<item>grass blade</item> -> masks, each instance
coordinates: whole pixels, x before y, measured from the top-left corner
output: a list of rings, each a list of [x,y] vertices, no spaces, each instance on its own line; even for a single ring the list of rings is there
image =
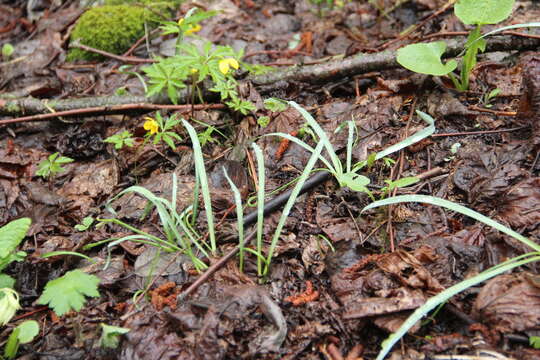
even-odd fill
[[[375,160],[378,160],[400,150],[420,141],[427,137],[431,135],[435,132],[434,119],[428,114],[418,110],[416,112],[429,126],[423,129],[403,140],[395,144],[380,152],[376,154]]]
[[[338,174],[343,172],[342,165],[328,137],[325,132],[322,128],[312,116],[303,108],[294,101],[289,101],[289,104],[297,110],[304,118],[308,124],[315,132],[319,138],[321,142],[323,142],[325,148],[329,155],[333,165],[333,167],[329,167],[329,169],[333,169]]]
[[[263,241],[262,236],[263,236],[264,214],[265,190],[265,171],[264,158],[261,150],[259,146],[254,142],[252,145],[257,163],[258,186],[257,193],[257,245],[256,243],[257,251],[257,273],[259,277],[262,277],[263,271],[263,262],[264,258],[262,250],[263,245]]]
[[[540,252],[540,245],[539,245],[518,233],[507,227],[473,210],[466,207],[447,200],[425,195],[402,195],[374,202],[364,208],[362,212],[366,210],[381,206],[409,202],[417,202],[435,205],[443,207],[470,217],[496,229],[512,237],[533,249],[534,250]]]
[[[208,180],[204,164],[204,160],[199,140],[195,130],[186,120],[182,120],[183,125],[187,130],[193,145],[195,168],[196,166],[196,172],[201,186],[201,190],[203,197],[207,220],[211,251],[215,256],[216,248],[216,238],[215,233],[214,220],[209,187]]]
[[[272,258],[284,225],[305,181],[306,181],[317,160],[318,160],[325,142],[320,141],[314,151],[298,180],[284,208],[273,236],[268,253],[264,271],[263,274],[265,277],[268,273]]]
[[[540,260],[540,255],[537,251],[533,253],[529,253],[527,258],[520,260],[511,259],[504,263],[489,269],[473,277],[459,283],[443,291],[437,295],[427,300],[425,304],[417,309],[401,326],[397,331],[389,336],[382,344],[382,348],[375,360],[383,360],[393,346],[405,335],[407,331],[432,310],[452,297],[468,288],[487,280],[507,271],[528,263]]]
[[[225,168],[226,167],[222,167],[223,172],[233,192],[236,208],[237,219],[238,233],[239,243],[238,247],[239,251],[239,268],[241,272],[243,272],[244,262],[244,238],[243,215],[243,209],[241,197],[240,193],[237,187],[234,183],[230,178]]]

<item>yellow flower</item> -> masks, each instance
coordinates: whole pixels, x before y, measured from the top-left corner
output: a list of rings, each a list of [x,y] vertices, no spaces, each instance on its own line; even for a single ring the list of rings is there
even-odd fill
[[[155,134],[158,132],[159,126],[158,122],[154,119],[149,117],[145,117],[145,121],[146,120],[143,126],[144,129],[148,131],[151,135]]]
[[[196,74],[198,71],[197,69],[193,68],[192,67],[191,72],[192,74]]]
[[[227,74],[230,68],[231,67],[235,69],[237,69],[239,68],[239,64],[236,59],[232,58],[226,58],[219,61],[219,70],[225,75]]]
[[[187,36],[200,31],[202,29],[201,25],[197,24],[196,25],[190,24],[188,29],[184,31],[184,35],[186,35]],[[178,25],[180,26],[183,24],[184,20],[184,18],[182,18],[178,20]]]
[[[201,25],[198,24],[194,25],[190,24],[189,26],[190,28],[184,32],[184,36],[185,34],[187,36],[200,31],[202,29]]]

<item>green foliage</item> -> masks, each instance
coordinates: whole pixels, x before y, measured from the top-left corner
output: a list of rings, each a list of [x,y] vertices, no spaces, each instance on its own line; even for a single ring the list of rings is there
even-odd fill
[[[503,21],[510,16],[515,0],[458,0],[454,7],[455,14],[464,24],[471,25],[479,25],[496,24]]]
[[[234,76],[234,71],[241,67],[253,73],[263,71],[260,67],[252,66],[240,62],[243,52],[236,52],[229,46],[214,45],[210,41],[206,41],[200,46],[188,43],[182,41],[184,37],[191,36],[201,29],[200,22],[216,14],[216,12],[206,12],[193,9],[177,22],[165,22],[162,26],[163,34],[177,34],[176,55],[166,58],[156,58],[157,62],[149,66],[143,67],[142,70],[148,78],[147,97],[165,93],[173,104],[177,104],[180,97],[180,90],[190,87],[192,100],[197,93],[200,101],[204,102],[199,87],[206,79],[211,80],[212,86],[209,90],[220,94],[221,101],[229,100],[226,104],[234,110],[245,114],[256,109],[254,105],[240,98],[237,89],[238,84]]]
[[[123,132],[110,136],[104,140],[103,139],[104,142],[114,144],[115,149],[119,150],[120,149],[124,147],[124,146],[133,147],[135,143],[134,140],[132,133],[126,130],[123,131]]]
[[[436,42],[412,44],[402,48],[397,51],[397,60],[400,65],[414,72],[438,76],[446,75],[452,71],[457,67],[457,63],[455,60],[451,60],[444,64],[441,61],[441,57],[448,45],[443,41],[438,41]]]
[[[158,125],[158,130],[154,133],[151,131],[147,133],[146,138],[153,138],[153,144],[156,144],[162,141],[166,143],[171,149],[176,150],[176,147],[173,140],[181,141],[181,138],[176,132],[172,131],[181,121],[181,119],[177,118],[177,114],[173,114],[172,116],[164,118],[161,116],[160,112],[157,112],[155,120]],[[151,117],[147,119],[154,120]]]
[[[381,189],[382,193],[381,195],[381,199],[385,197],[396,189],[406,187],[416,183],[419,182],[419,178],[413,176],[411,177],[406,177],[393,181],[388,179],[384,182],[388,184],[387,185]]]
[[[87,274],[80,270],[76,269],[68,272],[63,276],[48,282],[43,293],[37,301],[38,304],[49,305],[58,316],[62,316],[69,311],[73,310],[78,311],[83,307],[86,301],[85,296],[90,297],[99,297],[98,286],[100,279],[96,276]]]
[[[50,179],[50,178],[55,176],[59,173],[66,170],[60,165],[73,162],[74,160],[68,157],[60,156],[58,152],[55,153],[50,155],[48,159],[44,160],[38,164],[38,169],[36,172],[36,176],[40,176],[44,178]]]
[[[39,331],[39,324],[34,320],[26,320],[17,326],[12,332],[9,337],[4,349],[4,358],[9,359],[15,359],[20,344],[25,344],[30,342],[38,335]]]
[[[15,49],[14,48],[10,43],[6,43],[2,46],[1,55],[2,53],[2,58],[6,60],[9,59],[14,52]]]
[[[482,97],[481,101],[484,107],[489,108],[493,106],[491,103],[491,101],[495,98],[501,93],[501,89],[497,88],[495,88],[489,92],[485,93]]]
[[[21,219],[14,220],[5,225],[0,228],[0,271],[6,268],[12,261],[22,261],[26,255],[26,253],[21,251],[17,252],[16,249],[25,237],[31,224],[31,218],[19,218]]]
[[[241,114],[246,115],[250,112],[256,110],[256,108],[254,104],[253,104],[249,101],[243,100],[237,97],[233,97],[231,101],[225,103],[231,108],[231,109],[241,113]]]
[[[270,121],[270,117],[268,116],[262,116],[257,118],[257,124],[264,128],[265,127],[269,125]]]
[[[456,60],[451,60],[443,64],[440,59],[446,48],[446,43],[442,41],[408,45],[398,50],[397,55],[397,62],[404,67],[415,72],[438,76],[449,75],[456,88],[460,91],[466,91],[469,87],[469,77],[477,61],[477,54],[486,50],[486,42],[481,34],[481,26],[487,24],[495,24],[504,20],[511,14],[513,5],[515,0],[459,0],[454,6],[455,15],[465,24],[477,26],[469,34],[466,45],[466,50],[462,60],[462,64],[459,79],[453,73],[457,65]]]
[[[265,100],[264,99],[264,104],[265,108],[273,112],[281,112],[285,111],[288,107],[289,106],[287,102],[283,100],[275,98],[269,98]]]
[[[85,231],[89,229],[92,224],[94,220],[94,218],[90,216],[86,216],[82,221],[81,224],[77,224],[74,228],[78,231]]]
[[[120,339],[119,340],[119,336],[127,333],[131,330],[128,328],[118,327],[101,323],[102,330],[102,334],[100,338],[100,346],[103,348],[109,348],[114,349],[118,347]]]
[[[530,336],[529,338],[529,342],[530,346],[531,346],[535,349],[540,349],[540,337],[538,336]]]
[[[130,48],[133,43],[143,36],[145,31],[144,26],[145,22],[152,26],[156,26],[158,18],[154,12],[139,6],[117,5],[112,5],[92,8],[86,11],[79,19],[71,35],[70,42],[78,41],[82,44],[111,53],[117,54],[121,54]],[[77,48],[73,48],[69,51],[67,61],[84,60],[99,60],[103,58],[102,56],[97,54],[88,52]]]

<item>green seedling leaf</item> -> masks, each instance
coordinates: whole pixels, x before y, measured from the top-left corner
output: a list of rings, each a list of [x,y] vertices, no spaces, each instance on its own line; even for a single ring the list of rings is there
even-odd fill
[[[258,126],[259,125],[264,128],[270,123],[270,117],[268,116],[262,116],[257,119]]]
[[[74,228],[78,231],[86,231],[92,224],[94,220],[94,218],[90,216],[88,216],[83,219],[81,224],[77,224]]]
[[[531,346],[535,349],[540,349],[540,337],[538,336],[530,336],[529,338],[529,342],[530,346]]]
[[[264,100],[264,102],[265,108],[273,112],[281,112],[286,110],[288,106],[287,102],[283,100],[275,98],[271,98]]]
[[[0,228],[0,258],[7,258],[17,247],[22,241],[26,235],[29,228],[31,224],[31,218],[19,218],[21,219],[14,220],[5,225]]]
[[[397,62],[402,66],[414,72],[438,76],[446,75],[451,72],[457,67],[457,63],[455,60],[451,60],[444,64],[441,61],[441,57],[445,50],[447,45],[444,41],[436,41],[438,42],[411,44],[399,49],[397,52]]]
[[[100,340],[100,346],[104,348],[117,348],[119,344],[120,338],[119,340],[119,336],[127,333],[131,330],[128,328],[118,327],[101,323],[102,330],[102,334]]]
[[[338,176],[337,179],[341,186],[348,186],[351,190],[356,191],[370,193],[366,186],[370,183],[370,179],[365,176],[352,172],[348,172]]]
[[[90,297],[99,297],[98,286],[100,279],[96,276],[87,274],[80,270],[76,269],[67,273],[63,276],[48,282],[43,293],[38,300],[38,304],[49,305],[59,317],[71,310],[79,311],[84,305],[86,301],[85,296]]]
[[[10,43],[7,43],[2,46],[2,56],[4,59],[8,59],[13,54],[15,49],[14,48]]]
[[[504,20],[510,16],[515,0],[459,0],[454,6],[455,15],[464,23],[468,25],[478,25],[495,24]]]
[[[12,332],[9,337],[4,349],[4,358],[11,359],[15,358],[20,344],[23,344],[31,342],[39,332],[39,325],[36,321],[32,320],[27,320],[17,326]]]
[[[39,325],[36,321],[32,320],[29,320],[25,321],[16,327],[20,330],[18,337],[18,339],[21,344],[25,344],[30,342],[38,335],[39,331]]]

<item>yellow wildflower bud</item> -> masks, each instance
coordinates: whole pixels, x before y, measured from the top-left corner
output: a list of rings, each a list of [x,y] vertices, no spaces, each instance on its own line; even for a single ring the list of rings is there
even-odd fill
[[[159,126],[158,122],[154,119],[149,117],[145,117],[145,121],[146,120],[143,126],[144,129],[148,131],[151,135],[155,134],[158,132]]]
[[[190,28],[184,32],[184,36],[185,34],[187,36],[200,31],[202,28],[200,24],[195,25],[189,24]]]
[[[226,58],[219,61],[219,70],[225,75],[227,74],[230,68],[231,67],[235,69],[239,69],[239,64],[237,60],[233,58]]]
[[[180,25],[184,22],[184,18],[180,18],[178,21],[178,25]]]
[[[192,74],[196,74],[198,71],[197,69],[193,68],[192,67],[191,72]]]

